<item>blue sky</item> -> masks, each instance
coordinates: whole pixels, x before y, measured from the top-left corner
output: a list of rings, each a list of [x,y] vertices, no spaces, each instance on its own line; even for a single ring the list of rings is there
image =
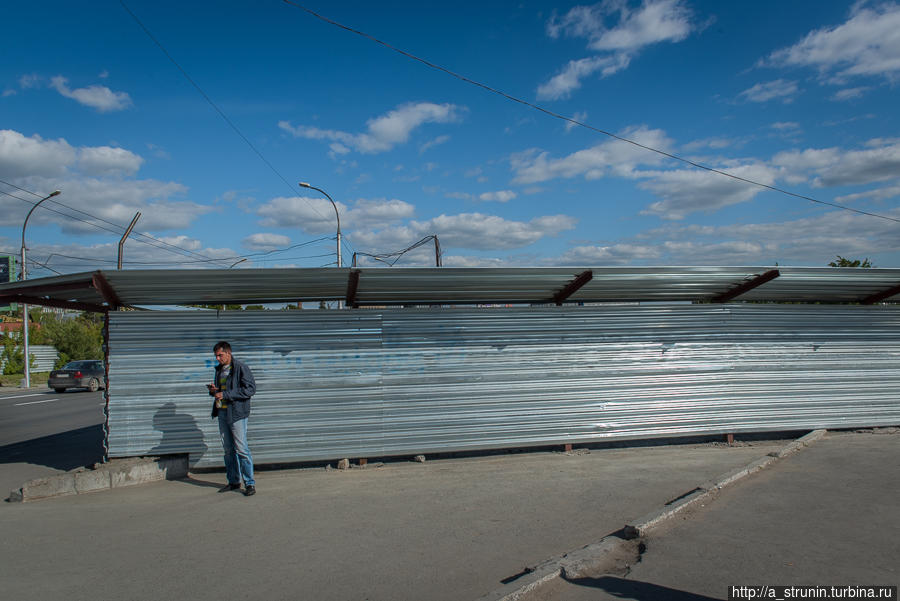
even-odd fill
[[[15,3],[6,8],[0,83],[0,233],[0,252],[18,253],[22,223],[31,203],[59,188],[61,194],[34,211],[27,230],[31,277],[115,266],[118,238],[137,210],[143,214],[125,248],[125,267],[226,267],[246,257],[237,267],[322,266],[334,262],[334,210],[323,196],[295,185],[302,180],[324,189],[337,201],[342,221],[345,266],[354,252],[385,255],[435,233],[440,239],[446,266],[667,265],[825,265],[837,255],[870,259],[879,267],[900,267],[900,223],[804,200],[710,173],[556,118],[440,72],[278,0],[208,3],[126,0],[125,4],[166,51],[162,50],[118,1]],[[595,128],[759,183],[896,220],[900,218],[900,124],[897,85],[900,78],[900,5],[895,2],[614,0],[591,4],[536,2],[308,2],[307,8],[466,77]],[[433,249],[424,246],[398,260],[402,266],[433,265]],[[203,90],[197,90],[166,54]]]

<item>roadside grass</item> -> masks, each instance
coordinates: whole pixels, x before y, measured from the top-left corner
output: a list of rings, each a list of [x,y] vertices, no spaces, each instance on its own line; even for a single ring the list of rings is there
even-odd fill
[[[0,386],[5,387],[19,387],[24,378],[24,374],[8,374],[6,375],[0,375]],[[30,374],[31,386],[46,386],[49,376],[49,372],[33,372]]]

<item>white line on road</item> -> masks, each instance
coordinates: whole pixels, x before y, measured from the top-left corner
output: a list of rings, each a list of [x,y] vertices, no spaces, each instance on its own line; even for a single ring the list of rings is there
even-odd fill
[[[44,403],[55,402],[61,399],[46,399],[48,400],[34,401],[16,404],[13,406],[23,406],[27,405]]]
[[[13,396],[5,397],[0,397],[0,400],[7,400],[21,398],[37,396],[41,396],[47,393],[32,393],[34,394],[29,394]]]

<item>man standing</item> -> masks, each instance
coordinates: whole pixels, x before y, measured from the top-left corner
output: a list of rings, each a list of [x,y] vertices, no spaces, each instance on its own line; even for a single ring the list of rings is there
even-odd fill
[[[224,451],[224,459],[228,484],[218,491],[225,492],[240,489],[242,478],[245,486],[244,495],[250,496],[256,493],[252,459],[247,439],[247,425],[250,412],[250,400],[256,389],[254,377],[249,367],[232,356],[231,346],[228,342],[220,341],[214,347],[214,354],[218,362],[215,371],[215,381],[208,385],[210,395],[214,397],[212,417],[217,417]]]

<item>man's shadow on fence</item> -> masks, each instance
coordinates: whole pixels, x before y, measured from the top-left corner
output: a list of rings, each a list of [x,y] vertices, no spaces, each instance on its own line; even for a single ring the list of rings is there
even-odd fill
[[[176,403],[167,402],[158,409],[153,418],[153,428],[163,433],[162,438],[158,444],[150,450],[150,454],[155,455],[188,454],[188,466],[191,470],[208,450],[202,430],[198,427],[195,417],[191,414],[178,412]],[[214,483],[195,479],[189,475],[184,481],[198,486],[217,487],[221,485]]]

